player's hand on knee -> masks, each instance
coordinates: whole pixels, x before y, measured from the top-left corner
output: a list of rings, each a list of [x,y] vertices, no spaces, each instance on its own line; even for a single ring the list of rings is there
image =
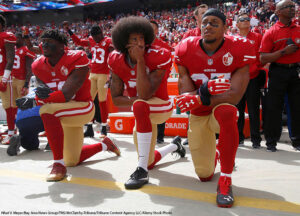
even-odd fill
[[[208,106],[210,105],[210,99],[211,95],[214,95],[221,94],[225,92],[230,89],[231,85],[230,80],[226,79],[224,79],[224,75],[223,75],[221,76],[220,76],[211,80],[209,80],[201,85],[199,89],[198,88],[197,93],[200,97],[202,104]]]
[[[191,110],[197,107],[202,104],[200,99],[199,95],[183,94],[184,95],[180,95],[175,98],[176,103],[179,108],[180,108],[181,112],[186,112]]]
[[[22,110],[24,110],[32,108],[36,106],[35,100],[36,99],[27,97],[24,97],[16,99],[16,103],[17,107],[21,109]]]
[[[41,84],[43,85],[39,85],[36,89],[35,92],[37,97],[40,99],[45,99],[49,97],[51,92],[53,92],[47,85]]]
[[[7,87],[7,83],[0,81],[0,91],[2,92],[6,91]]]

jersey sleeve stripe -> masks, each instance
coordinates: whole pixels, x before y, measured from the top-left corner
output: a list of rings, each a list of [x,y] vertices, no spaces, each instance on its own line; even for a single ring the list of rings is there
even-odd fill
[[[169,63],[170,63],[171,59],[170,57],[168,61],[157,66],[158,68],[163,66]]]
[[[16,43],[16,40],[11,41],[11,40],[4,39],[4,42],[15,43]]]
[[[255,59],[257,57],[255,56],[251,56],[245,55],[244,58],[250,58]]]
[[[26,52],[27,56],[29,56],[33,58],[35,58],[35,55],[32,54],[27,52],[27,54]]]
[[[84,65],[76,65],[75,68],[79,68],[84,67],[89,65],[89,63],[88,63]]]

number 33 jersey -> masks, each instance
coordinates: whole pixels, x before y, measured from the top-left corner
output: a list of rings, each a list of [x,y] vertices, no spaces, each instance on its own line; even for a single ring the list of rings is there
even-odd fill
[[[90,50],[92,54],[92,58],[90,63],[91,69],[91,73],[102,74],[109,74],[109,70],[108,68],[107,61],[109,53],[109,49],[112,45],[111,38],[106,37],[98,43],[95,42],[91,36],[89,37],[90,49]]]
[[[35,54],[33,52],[29,51],[27,47],[25,46],[23,46],[19,48],[15,48],[15,57],[12,72],[12,76],[16,78],[21,80],[25,80],[26,76],[26,57],[34,59],[35,58]]]
[[[205,82],[217,76],[222,75],[227,79],[231,79],[231,74],[235,72],[236,70],[254,62],[256,58],[254,47],[246,38],[227,36],[224,37],[224,42],[221,46],[213,55],[209,56],[204,52],[200,45],[201,37],[190,37],[184,40],[176,47],[175,52],[175,63],[179,65],[184,66],[188,71],[189,75],[194,83],[194,84],[197,89]],[[210,113],[213,107],[202,106],[191,111],[192,114],[199,115],[206,115]]]
[[[85,67],[89,65],[89,61],[87,57],[85,52],[81,51],[69,50],[64,52],[65,53],[54,67],[50,65],[47,58],[44,55],[34,61],[32,65],[32,71],[35,76],[46,84],[54,91],[61,90],[66,80],[73,70],[80,68]],[[88,73],[83,84],[76,93],[72,99],[76,101],[91,101],[90,86],[90,80],[88,79],[89,73]]]

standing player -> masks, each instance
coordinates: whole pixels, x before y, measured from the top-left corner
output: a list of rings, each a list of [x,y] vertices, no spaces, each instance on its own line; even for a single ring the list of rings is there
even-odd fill
[[[190,30],[184,34],[182,39],[184,39],[191,36],[201,36],[201,23],[203,14],[208,10],[208,5],[204,4],[200,4],[202,5],[197,6],[195,10],[194,11],[194,18],[196,19],[197,27],[193,29]]]
[[[27,94],[28,92],[29,85],[30,79],[32,75],[31,69],[31,65],[35,56],[35,54],[29,51],[25,45],[24,47],[24,42],[23,37],[21,33],[16,33],[16,41],[15,56],[14,63],[11,75],[12,77],[12,81],[10,90],[11,92],[11,106],[7,109],[12,109],[14,114],[14,115],[10,116],[9,123],[10,121],[9,125],[12,125],[11,128],[15,128],[15,119],[17,111],[17,108],[15,100]],[[3,139],[2,143],[5,144],[9,144],[9,141],[12,135],[8,134],[8,136]]]
[[[112,31],[112,38],[115,49],[120,52],[115,51],[110,54],[108,61],[109,66],[112,72],[112,80],[111,87],[113,103],[117,106],[132,106],[133,111],[136,122],[133,135],[138,154],[138,166],[136,170],[125,184],[125,189],[137,189],[148,183],[149,179],[148,173],[148,169],[152,169],[159,160],[170,152],[177,152],[181,157],[185,157],[185,150],[181,144],[181,137],[175,137],[171,144],[165,146],[155,151],[155,147],[157,134],[157,125],[166,121],[172,113],[173,108],[167,92],[167,79],[169,74],[171,63],[171,53],[165,49],[160,49],[150,46],[154,38],[154,33],[150,23],[147,19],[140,17],[128,17],[120,19]],[[124,89],[126,88],[128,96],[124,96]]]
[[[2,105],[6,112],[6,115],[8,127],[8,135],[11,136],[14,134],[14,121],[17,109],[12,108],[12,103],[15,102],[11,100],[12,93],[11,90],[11,72],[13,67],[15,52],[15,47],[16,39],[13,33],[9,32],[5,32],[6,23],[6,19],[0,14],[0,96],[2,100]],[[9,143],[4,143],[7,144]]]
[[[89,71],[89,61],[84,51],[64,51],[64,47],[67,43],[67,39],[65,35],[57,30],[45,30],[41,37],[44,54],[32,64],[32,70],[36,77],[38,82],[44,85],[37,87],[36,94],[36,100],[38,105],[42,105],[39,112],[41,116],[50,146],[53,153],[54,161],[53,167],[51,173],[47,176],[47,181],[60,181],[66,176],[66,166],[75,166],[98,152],[107,150],[113,152],[117,155],[120,155],[120,151],[107,136],[101,143],[83,146],[83,125],[91,120],[94,114],[94,108],[90,93],[90,80],[88,79]]]
[[[249,65],[255,57],[255,54],[250,43],[247,39],[240,38],[224,37],[226,29],[226,18],[223,13],[215,9],[209,9],[203,16],[201,27],[202,37],[191,37],[184,40],[176,47],[175,54],[175,61],[178,65],[179,73],[179,81],[178,81],[180,96],[178,96],[177,104],[182,112],[191,111],[188,135],[189,145],[196,173],[202,182],[209,181],[213,178],[216,163],[219,155],[221,170],[221,174],[218,182],[217,195],[217,203],[219,207],[232,207],[234,200],[231,185],[231,174],[233,170],[236,152],[238,147],[237,110],[235,106],[240,100],[246,89],[249,79]],[[218,146],[219,154],[216,154],[216,140],[215,133],[219,133],[219,139]],[[227,79],[213,79],[213,77],[223,75]]]
[[[107,64],[107,59],[109,54],[113,49],[111,45],[111,38],[104,37],[102,30],[99,26],[92,26],[91,31],[90,30],[91,36],[86,40],[80,39],[73,33],[69,27],[68,22],[64,22],[64,26],[65,30],[69,33],[75,44],[82,46],[89,46],[92,54],[92,59],[90,64],[91,68],[91,73],[89,78],[91,81],[91,95],[93,100],[98,92],[99,104],[102,124],[101,131],[101,135],[107,136],[107,129],[108,109],[106,99],[107,101],[107,93],[108,89],[106,86],[106,82],[108,81],[109,71]]]

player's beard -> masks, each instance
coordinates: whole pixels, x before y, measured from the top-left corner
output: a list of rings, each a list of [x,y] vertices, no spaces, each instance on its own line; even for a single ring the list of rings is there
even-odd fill
[[[204,42],[208,44],[212,44],[212,43],[216,42],[217,39],[212,39],[210,40],[204,39]]]

